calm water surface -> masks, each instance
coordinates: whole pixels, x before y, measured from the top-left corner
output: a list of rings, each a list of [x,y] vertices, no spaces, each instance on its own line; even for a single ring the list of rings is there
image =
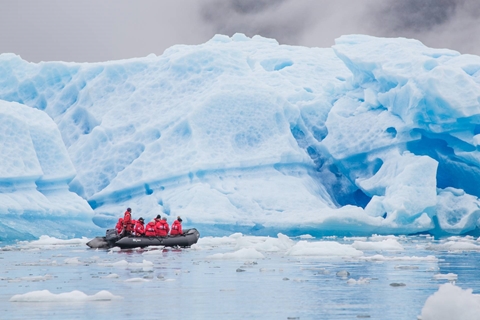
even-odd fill
[[[92,250],[83,245],[71,246],[58,246],[54,248],[10,247],[0,248],[0,319],[150,319],[187,317],[191,319],[416,319],[428,297],[438,290],[438,286],[448,280],[435,280],[433,276],[440,273],[454,273],[458,275],[457,285],[464,289],[472,288],[476,294],[480,292],[480,274],[476,268],[480,260],[478,251],[460,252],[437,251],[425,249],[428,244],[436,241],[423,237],[408,237],[398,241],[405,247],[405,251],[364,251],[366,258],[379,254],[388,257],[436,256],[439,261],[366,261],[354,258],[285,257],[285,252],[262,252],[266,259],[214,260],[207,259],[209,255],[236,251],[231,245],[221,245],[208,247],[201,250],[187,249],[158,249],[152,254],[143,254],[144,250],[121,251]],[[61,293],[79,290],[89,295],[105,290],[122,297],[123,300],[78,302],[9,302],[12,296],[37,290],[48,290],[53,293]],[[114,267],[110,264],[122,260],[132,263],[153,262],[153,266]],[[351,278],[357,280],[361,278],[371,278],[365,284],[350,284],[346,281]],[[348,271],[348,278],[337,275],[339,271]],[[352,244],[351,240],[336,239],[339,243]],[[140,278],[147,281],[127,282],[133,278]],[[119,278],[104,278],[113,272]],[[39,280],[32,277],[51,275]]]

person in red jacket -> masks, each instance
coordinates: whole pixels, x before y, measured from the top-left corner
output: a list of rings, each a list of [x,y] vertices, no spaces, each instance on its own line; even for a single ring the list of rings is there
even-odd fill
[[[145,235],[148,237],[152,237],[156,236],[156,224],[159,219],[160,221],[160,215],[157,215],[157,217],[148,223],[145,228]]]
[[[171,227],[171,230],[170,234],[173,235],[179,235],[183,234],[181,222],[182,222],[182,220],[179,215],[176,220],[173,223]]]
[[[156,228],[156,235],[160,237],[167,237],[169,232],[169,227],[166,217],[161,218],[163,219],[157,221],[155,228]]]
[[[136,223],[135,225],[134,232],[136,236],[141,236],[145,235],[144,219],[141,216]]]
[[[117,234],[121,234],[123,231],[123,218],[119,218],[115,228],[116,228],[117,232]]]
[[[133,231],[134,227],[131,216],[131,208],[127,208],[127,209],[124,214],[123,222],[124,232],[124,236],[131,235]]]

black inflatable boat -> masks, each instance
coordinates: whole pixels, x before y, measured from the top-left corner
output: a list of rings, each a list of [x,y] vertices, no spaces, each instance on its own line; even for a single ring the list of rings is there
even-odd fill
[[[183,234],[179,235],[164,237],[129,236],[120,238],[115,229],[107,229],[105,237],[97,237],[88,242],[87,245],[91,248],[110,248],[117,246],[123,249],[152,246],[183,247],[189,247],[197,242],[200,236],[199,232],[194,228],[190,229],[185,229]]]

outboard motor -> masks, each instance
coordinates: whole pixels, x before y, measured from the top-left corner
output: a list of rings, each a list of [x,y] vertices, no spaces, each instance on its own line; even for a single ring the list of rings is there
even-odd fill
[[[106,239],[108,242],[113,244],[114,243],[121,238],[120,237],[118,234],[116,229],[107,229],[106,234]]]

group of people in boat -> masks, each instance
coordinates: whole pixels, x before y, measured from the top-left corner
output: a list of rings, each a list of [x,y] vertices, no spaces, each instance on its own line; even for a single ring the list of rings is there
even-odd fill
[[[166,217],[161,218],[161,216],[159,215],[147,224],[144,224],[144,219],[141,217],[137,220],[132,219],[131,212],[131,208],[127,208],[124,214],[124,217],[119,219],[116,226],[117,233],[122,236],[130,236],[128,235],[136,236],[159,237],[167,237],[169,234],[173,236],[183,234],[182,227],[182,219],[179,217],[174,221],[171,227],[169,225]]]

